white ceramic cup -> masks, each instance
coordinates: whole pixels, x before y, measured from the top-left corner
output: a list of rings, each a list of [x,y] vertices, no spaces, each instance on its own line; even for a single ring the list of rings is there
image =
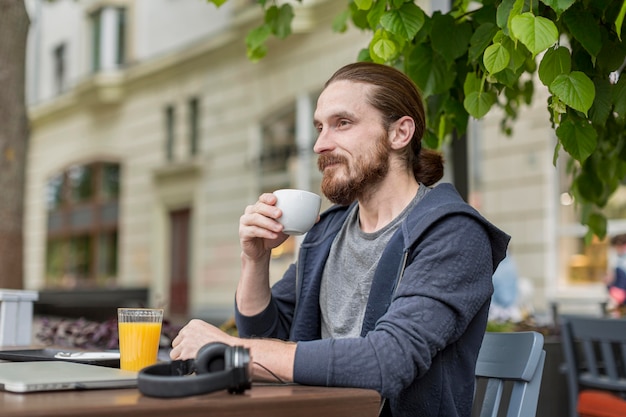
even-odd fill
[[[321,203],[321,197],[314,193],[308,191],[293,189],[281,189],[273,192],[277,199],[276,207],[280,208],[282,212],[282,216],[277,220],[284,226],[283,233],[290,235],[301,235],[309,231],[315,223],[319,214]]]

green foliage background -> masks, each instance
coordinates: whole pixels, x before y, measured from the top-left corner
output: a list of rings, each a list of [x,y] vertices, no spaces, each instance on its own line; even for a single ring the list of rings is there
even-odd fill
[[[626,0],[453,0],[449,13],[436,12],[429,16],[414,0],[346,0],[346,10],[335,18],[333,29],[338,32],[347,31],[350,23],[356,28],[373,33],[369,47],[361,51],[357,59],[396,66],[411,77],[423,92],[428,111],[427,130],[424,140],[427,147],[440,148],[454,130],[458,135],[466,132],[469,116],[480,119],[496,106],[505,112],[500,126],[508,134],[521,106],[530,103],[535,88],[533,74],[548,88],[550,96],[547,106],[557,139],[554,152],[554,163],[562,148],[570,157],[569,172],[572,176],[571,192],[581,212],[581,223],[588,226],[587,241],[595,234],[602,239],[606,235],[607,221],[601,210],[626,176],[626,77],[620,77],[626,58],[623,23],[626,12]],[[267,55],[267,40],[272,36],[284,38],[290,35],[294,10],[293,3],[257,0],[265,15],[264,23],[249,33],[246,39],[248,58],[255,61]],[[219,6],[229,0],[207,0]]]

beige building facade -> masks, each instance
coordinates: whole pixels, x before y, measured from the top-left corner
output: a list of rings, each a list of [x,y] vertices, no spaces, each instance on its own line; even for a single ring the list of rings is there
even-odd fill
[[[352,28],[342,35],[331,31],[331,21],[346,3],[328,0],[305,1],[299,6],[293,35],[284,41],[271,40],[268,55],[256,64],[247,59],[243,38],[262,19],[255,2],[231,0],[221,9],[199,1],[134,0],[86,1],[59,0],[53,3],[34,1],[29,4],[34,19],[29,48],[29,90],[32,135],[29,154],[25,228],[26,287],[30,289],[87,286],[149,287],[151,305],[165,305],[171,312],[187,316],[224,317],[231,313],[239,270],[238,220],[245,207],[262,192],[289,187],[306,188],[319,192],[319,176],[311,150],[315,137],[311,120],[316,98],[325,80],[340,66],[355,61],[359,50],[367,45],[370,35]],[[549,301],[560,298],[587,299],[593,303],[605,297],[603,285],[596,279],[571,280],[572,256],[585,254],[579,243],[584,230],[562,214],[569,211],[561,204],[564,187],[552,160],[555,139],[540,90],[534,105],[522,112],[511,139],[500,133],[497,113],[471,125],[468,140],[470,200],[489,219],[513,236],[511,248],[525,282],[533,285],[528,302],[536,312],[546,311]],[[271,268],[276,279],[298,250],[296,238],[278,249]]]

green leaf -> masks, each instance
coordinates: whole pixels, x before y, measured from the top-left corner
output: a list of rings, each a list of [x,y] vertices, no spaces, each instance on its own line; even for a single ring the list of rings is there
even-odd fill
[[[593,169],[583,169],[574,180],[575,185],[580,198],[588,202],[597,204],[604,200],[604,185],[600,178],[598,177]],[[590,212],[584,219],[588,220]],[[588,207],[589,210],[591,207]]]
[[[386,1],[381,1],[379,0],[374,3],[367,13],[367,20],[369,27],[374,32],[379,26],[381,19],[385,12],[386,5]]]
[[[374,62],[381,63],[385,63],[390,61],[398,55],[399,50],[396,43],[389,37],[389,33],[382,29],[378,29],[375,33],[370,45],[369,52]]]
[[[626,119],[626,76],[622,76],[619,80],[617,84],[613,88],[613,92],[612,97],[614,105],[614,110],[620,120],[625,121]]]
[[[602,47],[602,38],[597,19],[593,15],[588,12],[575,10],[572,9],[563,15],[563,20],[572,35],[592,57],[597,57]]]
[[[469,53],[468,57],[469,61],[474,62],[482,55],[484,51],[491,43],[495,35],[499,30],[497,26],[492,23],[484,23],[478,27],[470,39],[470,44]]]
[[[545,4],[551,8],[556,12],[557,16],[557,20],[564,11],[574,4],[576,0],[541,0],[541,2]]]
[[[626,42],[620,42],[616,37],[610,36],[607,38],[607,34],[604,30],[602,48],[597,57],[596,66],[593,70],[584,72],[589,73],[604,73],[606,71],[610,72],[619,68],[620,68],[626,56]],[[580,68],[576,68],[579,70],[584,70]]]
[[[575,71],[568,74],[563,74],[556,77],[549,87],[550,91],[568,106],[585,114],[586,114],[593,103],[595,95],[595,88],[593,82],[583,72]]]
[[[406,3],[398,9],[384,13],[380,20],[380,24],[388,31],[402,37],[407,40],[410,40],[414,38],[419,30],[423,27],[425,20],[424,11],[412,2],[410,3]]]
[[[514,35],[510,32],[512,32],[511,26],[512,28],[512,19],[522,13],[526,4],[526,0],[516,0],[510,13],[507,20],[507,30],[504,32],[513,39],[515,39]]]
[[[508,87],[508,91],[513,91],[511,90],[517,91],[518,87],[517,88],[519,78],[519,74],[514,73],[510,68],[506,68],[494,75],[495,80],[499,83],[504,85]]]
[[[532,53],[533,57],[556,43],[559,35],[556,25],[549,19],[539,16],[535,16],[529,12],[516,16],[511,19],[511,30],[515,37],[521,41],[529,50]]]
[[[472,92],[466,96],[463,103],[464,107],[471,116],[477,119],[479,119],[486,115],[496,101],[496,97],[495,93],[491,92]]]
[[[433,18],[433,22],[430,36],[433,49],[445,59],[448,63],[452,63],[455,59],[463,55],[468,49],[469,42],[472,32],[471,26],[467,23],[457,24],[454,18],[449,15],[436,14]]]
[[[257,62],[264,58],[267,54],[267,49],[266,45],[262,45],[255,48],[247,48],[247,58],[252,62]]]
[[[597,144],[597,133],[590,123],[584,119],[578,118],[566,118],[556,130],[556,134],[564,148],[574,159],[583,162],[591,155],[596,148]]]
[[[397,55],[398,51],[396,44],[392,41],[388,39],[380,39],[372,44],[371,55],[381,58],[382,62],[388,62]]]
[[[531,105],[533,96],[535,89],[534,83],[532,79],[528,79],[523,85],[522,90],[522,95],[524,99],[524,103],[527,105]]]
[[[448,131],[447,126],[448,118],[447,118],[445,113],[442,113],[438,119],[438,127],[437,136],[439,140],[440,144],[444,140],[446,136]]]
[[[274,35],[283,40],[291,34],[291,25],[294,15],[292,6],[289,4],[283,4],[280,8],[276,6],[272,6],[266,10],[265,21],[270,27]]]
[[[593,212],[589,217],[587,224],[594,235],[603,240],[607,233],[608,222],[606,217],[602,214],[597,212]],[[592,237],[587,237],[585,239],[590,241]]]
[[[435,134],[429,129],[427,129],[424,134],[423,139],[422,139],[426,147],[426,148],[433,149],[438,149],[440,144],[439,140],[436,134]]]
[[[456,73],[453,69],[449,68],[444,59],[430,48],[424,45],[420,45],[413,50],[409,56],[407,64],[407,73],[419,87],[425,98],[431,95],[441,93],[449,90],[453,84],[456,77]]]
[[[349,7],[351,18],[352,21],[357,28],[364,30],[371,30],[368,20],[368,12],[363,10],[359,9],[354,2],[350,2]]]
[[[509,36],[510,30],[510,22],[512,18],[518,15],[522,12],[524,4],[524,0],[503,0],[501,4],[497,8],[496,21],[497,25],[501,28],[506,35]]]
[[[564,47],[559,47],[555,49],[549,49],[543,57],[540,64],[538,74],[541,81],[544,85],[549,86],[558,75],[570,73],[571,69],[571,58],[569,50]]]
[[[206,0],[209,2],[214,4],[218,8],[225,3],[226,3],[227,0]]]
[[[245,42],[249,50],[254,50],[263,47],[271,34],[271,29],[269,25],[265,24],[260,26],[249,31],[245,39]]]
[[[612,105],[611,96],[611,86],[608,80],[604,79],[594,79],[595,95],[594,101],[589,113],[590,120],[597,126],[604,126],[610,114]]]
[[[370,55],[369,50],[369,48],[364,48],[360,50],[357,57],[357,61],[360,62],[373,62],[373,60]]]
[[[618,15],[615,21],[615,30],[617,34],[620,41],[622,40],[621,35],[624,18],[626,14],[626,1],[623,1],[623,2]]]
[[[510,55],[507,49],[503,47],[501,43],[494,43],[485,50],[483,58],[483,62],[487,71],[491,74],[495,74],[505,69],[509,64],[510,59]]]
[[[504,0],[497,6],[496,17],[496,23],[498,27],[504,30],[507,26],[508,19],[512,12],[514,4],[516,0]]]
[[[623,177],[617,177],[618,171],[621,172],[620,167],[622,162],[610,155],[603,154],[600,143],[593,156],[593,163],[591,168],[599,178],[604,182],[605,194],[608,197],[612,191],[613,191],[618,187],[620,182]],[[606,141],[603,145],[607,145]],[[586,165],[583,169],[587,169]]]
[[[361,10],[369,10],[372,6],[373,0],[353,0],[354,4]]]
[[[350,10],[345,10],[334,17],[333,21],[331,26],[333,31],[339,33],[343,33],[347,31],[348,27],[348,20],[350,16]]]
[[[450,97],[445,103],[444,108],[447,115],[451,122],[451,127],[455,130],[458,135],[463,135],[467,130],[469,119],[469,114],[465,109],[462,102],[461,102],[455,98]]]
[[[449,92],[439,93],[441,94],[432,95],[428,96],[425,100],[426,108],[426,120],[428,128],[434,131],[437,129],[439,117],[445,110],[445,104],[449,97]]]
[[[475,73],[471,72],[466,75],[463,87],[465,96],[472,92],[479,92],[481,89],[482,80]]]
[[[522,44],[518,42],[514,42],[511,38],[504,36],[500,42],[506,49],[509,53],[510,57],[510,61],[508,67],[512,70],[516,72],[522,68],[530,56],[530,52]]]

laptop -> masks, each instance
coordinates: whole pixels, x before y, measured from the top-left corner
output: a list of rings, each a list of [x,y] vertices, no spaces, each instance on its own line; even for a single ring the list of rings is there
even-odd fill
[[[62,390],[98,389],[113,388],[128,388],[137,386],[137,372],[121,370],[120,369],[67,361],[37,361],[35,362],[6,362],[0,363],[0,389],[11,392],[20,393]]]

